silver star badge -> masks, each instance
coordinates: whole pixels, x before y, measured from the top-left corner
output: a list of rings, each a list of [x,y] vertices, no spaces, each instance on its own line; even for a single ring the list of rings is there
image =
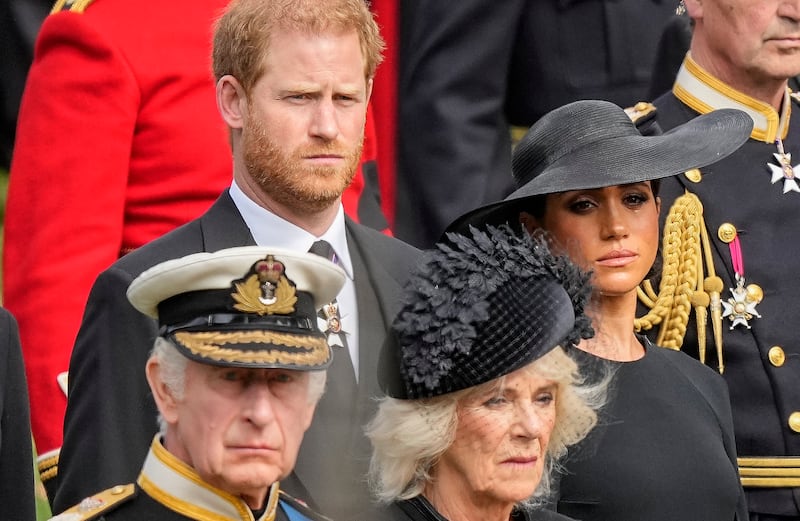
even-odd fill
[[[730,319],[732,323],[729,329],[733,330],[737,325],[742,325],[749,329],[751,328],[748,322],[754,317],[761,318],[761,315],[757,312],[756,306],[760,301],[751,299],[744,285],[744,278],[736,274],[737,284],[735,288],[729,288],[732,297],[722,304],[724,311],[722,316]]]
[[[773,154],[778,165],[767,163],[772,175],[771,181],[773,185],[782,179],[784,180],[783,193],[785,194],[791,191],[800,192],[800,187],[797,182],[796,179],[800,171],[800,165],[794,166],[791,165],[791,154],[784,151],[782,140],[778,139],[776,143],[779,152]]]

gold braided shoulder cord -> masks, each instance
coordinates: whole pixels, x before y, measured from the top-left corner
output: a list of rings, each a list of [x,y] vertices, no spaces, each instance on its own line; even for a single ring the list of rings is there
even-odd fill
[[[700,360],[705,361],[705,349],[707,314],[711,310],[716,348],[721,361],[721,310],[719,294],[722,289],[722,282],[715,274],[708,235],[703,218],[703,205],[693,193],[687,192],[674,202],[665,221],[662,245],[663,268],[658,293],[655,292],[649,280],[644,281],[637,291],[639,298],[651,311],[634,321],[635,331],[649,330],[660,324],[657,342],[661,346],[677,350],[681,348],[692,308],[696,316]],[[710,277],[704,278],[704,263]]]

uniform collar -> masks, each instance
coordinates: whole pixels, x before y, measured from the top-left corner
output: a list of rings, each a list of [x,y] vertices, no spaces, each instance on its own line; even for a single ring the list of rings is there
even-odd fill
[[[170,510],[199,521],[273,521],[278,507],[279,493],[279,483],[274,483],[268,492],[267,507],[264,513],[259,519],[255,520],[251,510],[242,499],[227,493],[204,482],[194,470],[167,451],[156,436],[152,443],[137,481],[140,488],[152,498]]]
[[[700,114],[705,114],[720,108],[732,108],[741,110],[749,114],[755,123],[751,135],[752,139],[769,143],[774,143],[778,137],[784,140],[788,132],[791,109],[790,89],[787,87],[782,104],[782,110],[780,114],[771,106],[753,98],[727,85],[696,63],[688,52],[679,70],[672,92],[675,96],[685,104]]]

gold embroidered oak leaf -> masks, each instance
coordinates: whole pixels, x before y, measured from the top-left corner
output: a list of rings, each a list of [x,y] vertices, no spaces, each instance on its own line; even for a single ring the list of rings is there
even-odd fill
[[[270,304],[266,304],[260,300],[261,294],[261,289],[257,275],[253,274],[242,283],[235,283],[236,291],[232,295],[233,299],[238,303],[233,307],[241,312],[254,313],[261,315],[270,314],[289,314],[294,312],[297,299],[295,287],[290,284],[287,278],[282,276],[279,280],[275,292],[275,301]]]

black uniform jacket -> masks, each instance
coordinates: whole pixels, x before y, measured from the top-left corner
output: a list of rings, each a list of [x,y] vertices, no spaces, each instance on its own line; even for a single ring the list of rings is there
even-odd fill
[[[759,458],[758,465],[771,462],[773,474],[786,471],[775,467],[785,466],[800,477],[800,330],[797,325],[800,282],[795,265],[800,254],[800,229],[796,212],[800,205],[800,192],[794,190],[792,180],[774,174],[778,149],[776,141],[779,137],[793,167],[800,164],[800,106],[787,90],[780,115],[769,106],[736,91],[700,68],[689,55],[678,74],[675,88],[655,101],[658,125],[666,131],[716,107],[729,106],[745,109],[754,118],[755,126],[750,140],[730,156],[701,170],[701,175],[680,175],[661,182],[662,213],[666,213],[675,199],[686,191],[696,194],[703,206],[703,216],[710,240],[714,269],[724,284],[721,298],[723,303],[731,303],[736,283],[731,238],[736,236],[740,245],[744,286],[756,284],[763,290],[763,298],[754,308],[758,315],[737,323],[735,313],[722,319],[722,360],[718,360],[710,323],[707,327],[706,363],[716,369],[721,361],[724,365],[723,375],[729,387],[740,470],[749,465],[746,458]],[[751,512],[788,516],[800,516],[800,488],[757,480],[744,479],[748,507]],[[698,357],[696,326],[693,318],[688,327],[682,350]]]
[[[153,442],[135,484],[119,485],[85,498],[78,504],[56,517],[51,521],[88,521],[92,520],[125,521],[155,520],[164,521],[221,521],[331,521],[279,489],[281,483],[275,483],[269,488],[261,511],[254,513],[242,499],[208,484],[190,467],[169,453],[156,437]]]

